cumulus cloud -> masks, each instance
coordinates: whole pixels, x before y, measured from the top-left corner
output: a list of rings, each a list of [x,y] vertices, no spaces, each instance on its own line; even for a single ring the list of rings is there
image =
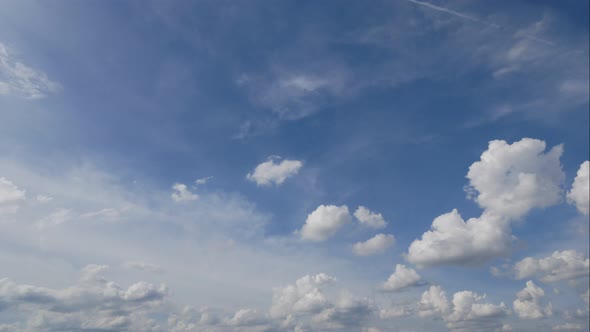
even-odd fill
[[[173,192],[171,195],[172,199],[176,202],[180,202],[193,201],[198,199],[199,197],[198,195],[191,192],[185,184],[180,183],[176,183],[172,186]]]
[[[527,257],[518,262],[514,265],[512,273],[516,279],[522,279],[534,277],[544,282],[553,282],[587,276],[589,275],[590,261],[585,255],[574,250],[565,250],[563,251],[555,251],[549,256],[537,259],[531,257]]]
[[[387,224],[383,217],[380,213],[376,213],[371,211],[363,206],[359,206],[355,212],[354,211],[354,216],[362,225],[376,229],[385,228]]]
[[[315,210],[309,214],[304,225],[300,231],[301,237],[302,239],[316,242],[323,241],[331,237],[343,226],[351,222],[351,217],[347,206],[321,205]]]
[[[121,287],[115,283],[107,280],[99,274],[108,268],[102,265],[89,265],[82,270],[80,279],[77,283],[69,287],[61,289],[55,289],[17,283],[8,279],[0,279],[0,301],[4,310],[13,310],[16,315],[22,315],[30,317],[28,323],[30,330],[51,331],[76,330],[142,330],[151,331],[147,327],[154,324],[150,313],[152,309],[160,306],[167,297],[168,291],[165,285],[156,285],[142,281],[133,284],[126,288]]]
[[[372,238],[366,241],[354,244],[353,249],[353,254],[360,256],[366,256],[378,254],[385,252],[389,248],[394,245],[395,239],[393,235],[389,234],[377,234]]]
[[[50,80],[44,72],[32,68],[24,64],[14,57],[14,55],[5,44],[0,43],[0,95],[13,95],[24,98],[31,99],[45,98],[47,94],[59,92],[61,88],[60,84]]]
[[[575,205],[579,212],[587,216],[589,215],[590,207],[590,200],[589,196],[590,188],[590,179],[589,175],[590,171],[590,161],[586,161],[581,164],[573,183],[571,190],[567,194],[567,199],[569,203]]]
[[[488,149],[482,153],[480,160],[470,166],[467,177],[470,181],[466,189],[469,198],[474,199],[484,210],[480,217],[470,219],[465,222],[456,210],[438,217],[433,221],[431,230],[423,234],[421,239],[413,241],[406,257],[409,262],[419,265],[436,265],[440,264],[471,265],[480,264],[490,259],[510,253],[512,245],[511,221],[522,217],[534,208],[545,208],[561,201],[564,176],[559,159],[564,149],[560,144],[545,153],[546,143],[536,139],[524,138],[512,144],[499,140],[490,141]]]
[[[303,162],[296,160],[289,160],[285,159],[279,162],[275,162],[276,157],[270,157],[267,161],[260,164],[255,168],[253,172],[247,174],[247,179],[255,183],[259,186],[267,186],[273,184],[280,185],[288,178],[297,175],[303,164]]]
[[[3,177],[0,177],[0,214],[7,213],[15,213],[18,209],[21,202],[25,200],[26,191],[18,188],[17,186],[7,179]]]
[[[491,258],[508,254],[511,248],[512,238],[509,225],[505,219],[485,212],[481,217],[464,221],[456,209],[451,212],[438,217],[433,221],[431,230],[423,234],[421,239],[413,241],[410,246],[406,258],[409,262],[420,266],[425,265],[439,265],[443,264],[470,265],[480,264]]]
[[[315,275],[307,275],[298,279],[294,284],[283,287],[275,288],[273,292],[273,296],[272,305],[270,309],[270,315],[275,318],[280,317],[285,317],[290,314],[302,312],[303,313],[312,313],[321,311],[329,306],[328,300],[321,290],[321,286],[334,282],[335,278],[323,273]]]
[[[451,302],[447,299],[446,292],[439,286],[433,286],[422,294],[422,298],[418,304],[418,314],[423,317],[435,316],[442,317],[448,327],[453,331],[487,331],[498,330],[502,328],[501,318],[509,314],[511,312],[503,302],[498,305],[483,302],[487,296],[479,295],[471,291],[461,291],[454,294]]]
[[[542,298],[546,295],[543,289],[537,286],[530,280],[526,282],[526,287],[517,293],[516,298],[513,303],[514,310],[521,319],[536,319],[552,315],[552,306],[550,302],[546,307],[542,307]]]
[[[413,269],[401,264],[397,264],[394,272],[382,286],[383,290],[390,291],[397,291],[409,287],[418,286],[424,284],[424,283],[418,273]]]
[[[489,142],[488,148],[481,156],[481,160],[472,164],[467,175],[470,182],[467,190],[470,196],[483,208],[492,213],[509,218],[520,218],[526,214],[533,208],[544,208],[559,203],[561,199],[564,174],[561,168],[560,159],[563,152],[563,146],[559,145],[546,152],[546,143],[542,140],[527,138],[510,144],[502,140],[496,140]]]

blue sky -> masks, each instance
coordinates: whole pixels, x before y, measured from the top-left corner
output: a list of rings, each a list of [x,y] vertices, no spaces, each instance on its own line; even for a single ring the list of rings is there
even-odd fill
[[[247,1],[84,1],[2,1],[0,21],[0,279],[0,331],[471,331],[588,330],[588,284],[589,34],[588,3],[577,1],[397,1]]]

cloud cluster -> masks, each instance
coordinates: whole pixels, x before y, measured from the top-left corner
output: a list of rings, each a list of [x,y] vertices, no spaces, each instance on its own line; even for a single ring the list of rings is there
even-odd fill
[[[411,243],[406,257],[409,262],[419,265],[433,265],[444,264],[467,265],[480,264],[492,258],[509,254],[512,246],[511,221],[521,218],[534,208],[544,208],[558,203],[561,199],[564,176],[559,159],[564,150],[560,144],[545,153],[546,143],[536,139],[525,138],[512,144],[499,140],[489,142],[488,149],[482,153],[480,161],[473,163],[470,167],[467,176],[470,182],[467,188],[468,196],[476,201],[484,210],[481,216],[464,221],[456,210],[438,217],[434,219],[431,230],[423,234],[421,238]]]
[[[499,330],[502,326],[501,319],[511,313],[504,303],[497,305],[483,302],[486,296],[469,291],[461,291],[454,294],[450,303],[445,292],[440,286],[433,285],[423,293],[417,307],[418,315],[423,317],[427,317],[431,316],[440,317],[446,322],[447,327],[454,331],[486,331]]]
[[[251,181],[256,183],[259,186],[268,186],[272,184],[280,185],[288,178],[297,175],[303,165],[303,162],[296,160],[292,160],[284,159],[279,162],[275,162],[277,158],[270,157],[267,161],[257,165],[253,172],[247,174],[246,178]]]
[[[512,273],[516,279],[522,279],[534,277],[544,282],[554,282],[588,276],[590,272],[590,260],[585,255],[574,250],[565,250],[563,251],[555,251],[549,256],[537,259],[532,257],[527,257],[516,263],[512,269]]]
[[[514,310],[521,319],[536,319],[552,315],[552,305],[550,302],[544,308],[542,305],[542,298],[546,295],[543,289],[537,286],[531,281],[529,279],[526,283],[526,287],[517,293],[517,298],[513,301]]]
[[[567,194],[567,199],[570,204],[574,204],[580,213],[584,215],[588,216],[590,212],[590,197],[589,199],[590,191],[590,161],[586,161],[581,164],[573,183],[571,190]]]
[[[106,279],[100,274],[108,267],[100,265],[89,265],[83,269],[79,280],[75,285],[62,289],[55,289],[17,283],[8,279],[0,279],[0,295],[1,311],[11,312],[17,317],[25,316],[30,318],[26,321],[27,329],[35,331],[93,330],[115,331],[134,330],[152,331],[159,328],[152,315],[154,310],[161,307],[168,296],[168,288],[163,284],[157,285],[141,281],[124,288]]]

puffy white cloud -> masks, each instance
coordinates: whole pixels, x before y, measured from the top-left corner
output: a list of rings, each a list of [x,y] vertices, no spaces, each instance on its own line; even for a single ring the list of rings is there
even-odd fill
[[[421,239],[415,240],[410,245],[406,259],[410,262],[419,266],[445,264],[468,265],[480,264],[491,258],[508,254],[511,248],[512,240],[509,224],[506,219],[484,212],[481,217],[468,219],[466,223],[456,209],[451,212],[438,217],[433,221],[431,230],[424,233]]]
[[[537,259],[531,257],[527,257],[515,264],[513,268],[514,278],[521,279],[535,277],[544,282],[553,282],[561,280],[572,279],[589,275],[590,264],[590,260],[581,253],[574,250],[565,250],[563,251],[555,251],[549,256],[543,258]]]
[[[466,188],[469,197],[474,199],[484,210],[481,216],[464,221],[456,210],[438,217],[433,221],[431,230],[423,234],[421,239],[413,241],[408,250],[407,260],[418,265],[431,265],[444,264],[467,265],[480,264],[490,259],[509,254],[511,250],[513,237],[511,233],[510,222],[525,215],[533,208],[543,208],[556,204],[561,200],[564,175],[561,169],[560,158],[564,148],[559,144],[546,153],[546,142],[536,139],[525,138],[512,144],[499,140],[489,142],[488,149],[481,154],[481,160],[472,164],[467,175],[470,182]]]
[[[285,317],[290,314],[299,312],[308,313],[318,312],[328,307],[329,303],[321,290],[321,286],[332,282],[336,279],[323,273],[315,275],[307,275],[299,279],[292,285],[274,289],[272,305],[270,309],[270,315],[275,318],[280,317]]]
[[[161,306],[168,294],[166,285],[156,285],[145,282],[134,283],[126,289],[106,279],[99,274],[108,267],[101,265],[89,265],[82,270],[80,280],[75,284],[69,287],[61,289],[48,288],[30,285],[19,284],[8,279],[0,279],[0,302],[3,310],[11,310],[17,317],[23,315],[30,318],[27,323],[32,331],[95,330],[115,331],[122,330],[139,330],[152,331],[148,326],[152,325],[151,310]]]
[[[353,249],[354,254],[360,256],[365,256],[379,254],[385,252],[389,248],[394,245],[395,239],[393,235],[389,234],[377,234],[372,238],[366,241],[354,244]]]
[[[387,224],[383,217],[380,213],[376,213],[371,211],[363,206],[359,206],[354,213],[355,218],[363,225],[369,227],[376,229],[385,228]]]
[[[445,292],[441,287],[436,285],[432,285],[429,289],[424,292],[423,293],[420,300],[418,304],[418,314],[422,317],[426,317],[436,315],[444,315],[448,313],[450,309],[450,305]]]
[[[541,303],[542,299],[545,295],[545,293],[543,289],[537,286],[530,280],[526,282],[526,287],[516,294],[517,297],[513,303],[514,310],[521,319],[536,319],[552,315],[552,307],[551,302],[543,308]]]
[[[185,184],[180,183],[176,183],[172,186],[173,192],[171,195],[172,199],[176,202],[180,202],[193,201],[198,199],[199,197],[198,195],[191,192]]]
[[[406,267],[406,266],[401,264],[397,264],[394,272],[383,285],[382,289],[389,291],[395,291],[414,286],[422,285],[423,283],[422,279],[414,269]]]
[[[567,199],[570,204],[574,204],[577,208],[579,212],[587,216],[589,215],[590,211],[590,197],[589,199],[590,191],[590,161],[586,161],[581,164],[573,183],[571,190],[567,194]]]
[[[61,85],[55,82],[50,80],[44,72],[32,68],[24,64],[16,59],[10,50],[4,44],[0,43],[0,95],[13,95],[29,99],[36,99],[45,97],[48,93],[55,93],[61,90]]]
[[[321,205],[315,210],[309,214],[304,225],[300,231],[302,239],[313,241],[324,241],[332,236],[343,226],[351,222],[351,217],[347,206]]]
[[[270,157],[267,161],[260,164],[255,168],[253,172],[247,174],[247,179],[255,183],[259,186],[267,186],[273,184],[280,185],[288,178],[297,174],[303,165],[303,162],[296,160],[289,160],[285,159],[276,164],[276,157]]]
[[[17,186],[7,179],[3,177],[0,177],[0,214],[7,213],[15,213],[18,209],[21,202],[25,200],[25,196],[26,194],[25,190],[19,189]]]
[[[454,331],[488,331],[499,330],[503,327],[500,319],[511,312],[503,302],[498,305],[483,302],[486,296],[479,295],[470,291],[461,291],[454,294],[451,302],[448,301],[445,291],[439,286],[431,286],[428,290],[424,292],[418,306],[418,314],[423,317],[434,316],[441,316],[446,323],[447,327]]]
[[[525,215],[533,208],[544,208],[559,203],[561,199],[564,174],[561,168],[560,159],[563,149],[561,144],[544,153],[547,144],[542,140],[527,138],[510,144],[502,140],[495,140],[490,142],[487,150],[482,153],[481,160],[472,164],[467,175],[470,182],[467,189],[471,197],[483,208],[498,215],[510,218],[519,218]]]

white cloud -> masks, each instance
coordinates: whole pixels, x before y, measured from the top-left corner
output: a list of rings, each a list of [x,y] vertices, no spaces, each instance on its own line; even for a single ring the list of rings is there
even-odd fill
[[[29,318],[27,330],[40,331],[88,330],[148,330],[146,325],[152,325],[151,310],[160,306],[169,294],[166,285],[156,285],[145,282],[138,282],[131,285],[127,288],[123,288],[113,282],[107,280],[99,275],[108,267],[100,265],[89,265],[82,271],[80,280],[70,287],[59,289],[48,288],[31,285],[19,284],[8,279],[0,279],[0,301],[3,305],[3,310],[10,310],[19,317],[22,315]]]
[[[503,218],[487,213],[478,218],[471,218],[465,222],[456,209],[451,212],[438,217],[433,221],[431,230],[424,233],[421,239],[412,241],[406,259],[410,262],[417,265],[430,265],[447,264],[470,265],[479,264],[491,258],[508,254],[511,248],[512,238],[508,222]]]
[[[315,275],[307,275],[297,280],[294,284],[274,289],[273,296],[272,305],[270,309],[270,315],[275,318],[281,317],[285,317],[291,314],[300,312],[305,313],[312,313],[319,312],[329,306],[329,302],[321,290],[322,286],[334,281],[336,279],[323,273]]]
[[[574,250],[566,250],[562,251],[555,251],[549,256],[543,258],[537,259],[531,257],[527,257],[515,264],[513,268],[513,274],[516,279],[522,279],[535,277],[544,282],[552,282],[588,276],[590,267],[590,260],[581,253]]]
[[[347,206],[321,205],[315,210],[309,214],[304,225],[300,231],[301,237],[303,239],[317,242],[326,240],[332,236],[343,226],[351,222],[351,217]]]
[[[438,217],[433,222],[431,230],[423,234],[421,239],[413,241],[406,257],[408,261],[418,265],[431,265],[444,264],[467,265],[480,264],[490,259],[509,254],[511,250],[513,237],[511,233],[510,222],[525,215],[533,208],[545,208],[561,201],[562,191],[561,187],[564,177],[559,159],[563,151],[562,145],[558,145],[545,154],[546,143],[540,140],[524,138],[512,144],[499,140],[489,142],[488,149],[482,153],[481,160],[472,164],[467,175],[470,182],[466,189],[469,197],[474,199],[484,210],[481,216],[464,221],[456,210]]]
[[[389,234],[377,234],[372,238],[366,241],[354,244],[353,249],[354,254],[360,256],[366,256],[378,254],[385,252],[389,248],[394,245],[395,239],[393,235]]]
[[[185,184],[179,183],[175,183],[172,187],[173,191],[174,191],[171,195],[172,199],[176,202],[180,202],[193,201],[197,200],[199,197],[198,195],[193,193],[189,190]]]
[[[589,215],[590,211],[590,197],[589,199],[590,191],[590,161],[586,161],[581,164],[573,183],[571,190],[567,194],[567,199],[570,204],[574,204],[577,208],[579,212],[587,216]]]
[[[383,289],[387,291],[397,291],[409,287],[418,286],[423,284],[422,278],[418,274],[414,269],[406,267],[406,266],[401,264],[397,264],[394,272],[383,285]]]
[[[423,317],[434,316],[441,316],[446,323],[447,327],[454,331],[486,331],[499,330],[503,327],[500,318],[508,315],[511,312],[503,302],[498,305],[482,302],[487,297],[484,295],[479,295],[471,291],[461,291],[454,294],[451,302],[448,301],[445,291],[439,286],[431,286],[428,290],[424,292],[418,306],[418,314]]]
[[[25,200],[26,192],[25,190],[20,190],[17,186],[7,179],[3,177],[0,177],[0,214],[7,213],[16,213],[18,209],[21,202]]]
[[[543,289],[537,286],[530,280],[526,282],[526,287],[517,293],[516,298],[513,303],[514,309],[517,315],[522,319],[536,319],[552,315],[552,307],[551,302],[543,308],[541,303],[542,299],[545,295],[545,293]]]
[[[354,213],[355,218],[359,221],[362,225],[377,229],[383,228],[387,226],[387,224],[383,217],[380,213],[376,213],[371,211],[363,206],[359,206]]]
[[[50,80],[44,72],[36,70],[22,63],[16,59],[8,48],[4,44],[0,43],[0,95],[13,95],[29,99],[36,99],[46,97],[47,94],[59,92],[62,88],[59,84]]]
[[[260,164],[254,169],[253,173],[247,173],[247,179],[255,183],[259,186],[267,186],[273,184],[280,185],[288,178],[297,174],[303,165],[303,162],[296,160],[283,160],[278,163],[274,162],[276,158],[270,157],[267,161]]]
[[[450,309],[450,305],[447,298],[446,293],[441,287],[436,285],[432,285],[429,289],[424,292],[423,293],[420,300],[418,304],[418,315],[422,317],[426,317],[438,315],[446,315]]]
[[[559,203],[561,199],[564,176],[559,159],[563,151],[562,145],[555,146],[545,154],[546,142],[536,139],[524,138],[517,142],[510,144],[502,140],[496,140],[489,142],[488,150],[484,151],[480,161],[474,163],[470,166],[467,177],[470,181],[467,189],[471,197],[483,208],[498,215],[513,219],[522,217],[533,208],[544,208]]]

